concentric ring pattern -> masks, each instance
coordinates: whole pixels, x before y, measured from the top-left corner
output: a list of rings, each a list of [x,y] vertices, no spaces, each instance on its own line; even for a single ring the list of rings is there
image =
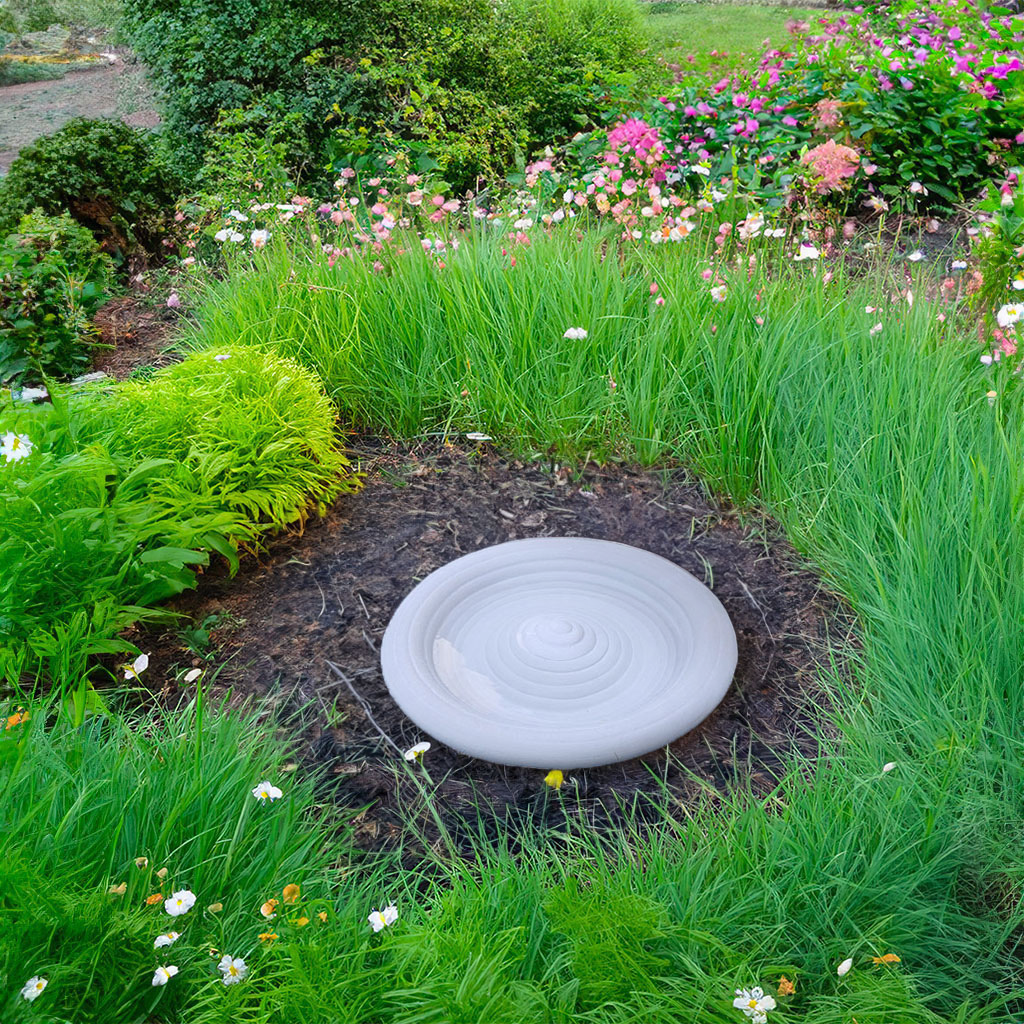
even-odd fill
[[[463,556],[429,575],[400,604],[385,633],[381,652],[383,676],[393,697],[409,718],[429,735],[456,750],[497,763],[538,768],[583,768],[628,759],[664,746],[699,724],[724,697],[736,669],[736,636],[725,609],[711,591],[683,569],[653,553],[619,543],[581,538],[539,538],[507,542]]]

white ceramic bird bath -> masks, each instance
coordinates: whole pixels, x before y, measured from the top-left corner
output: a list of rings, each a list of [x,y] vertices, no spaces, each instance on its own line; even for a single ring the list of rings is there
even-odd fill
[[[667,745],[699,724],[723,700],[738,660],[735,633],[725,609],[711,591],[686,571],[652,552],[614,542],[580,538],[538,538],[507,542],[460,557],[429,575],[400,603],[385,632],[381,652],[383,677],[398,706],[427,734],[458,751],[496,763],[537,768],[583,768],[626,760]]]

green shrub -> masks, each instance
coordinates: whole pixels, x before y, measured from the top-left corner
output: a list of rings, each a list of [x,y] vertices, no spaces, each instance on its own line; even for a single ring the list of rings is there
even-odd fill
[[[127,0],[126,23],[140,57],[152,68],[165,104],[168,143],[182,167],[197,167],[221,110],[256,131],[271,126],[287,112],[300,115],[306,132],[299,154],[301,163],[349,164],[358,156],[408,146],[421,161],[420,170],[438,169],[458,188],[503,169],[528,146],[571,131],[595,116],[606,90],[651,74],[654,60],[641,54],[646,38],[638,8],[629,0],[513,0],[495,5],[487,0],[387,0],[383,3],[355,0],[338,10],[307,0],[295,5],[277,0],[236,0],[228,5],[210,0]]]
[[[22,216],[37,207],[51,216],[66,212],[93,231],[109,250],[126,251],[134,242],[154,252],[160,236],[162,211],[173,205],[179,185],[155,150],[151,136],[118,121],[75,118],[53,135],[43,137],[21,151],[0,183],[0,232],[12,231]]]
[[[52,680],[76,686],[90,669],[89,656],[128,649],[114,636],[153,605],[195,584],[195,568],[209,562],[210,551],[224,556],[235,570],[239,544],[254,545],[262,533],[300,519],[356,485],[334,435],[335,413],[314,375],[285,358],[235,347],[223,352],[230,357],[219,362],[212,353],[196,355],[146,381],[54,395],[54,404],[0,409],[0,430],[23,434],[32,446],[27,458],[0,466],[0,494],[6,513],[0,528],[0,675],[30,673],[39,665]]]
[[[102,254],[91,233],[66,215],[48,217],[38,210],[22,218],[17,232],[0,243],[0,382],[38,380],[44,375],[71,375],[87,367],[92,330],[89,318],[106,296],[110,267],[110,259]]]

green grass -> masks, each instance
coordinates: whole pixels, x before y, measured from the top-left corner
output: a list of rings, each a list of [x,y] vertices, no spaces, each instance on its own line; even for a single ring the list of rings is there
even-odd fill
[[[839,267],[830,285],[804,265],[768,260],[773,273],[732,274],[727,302],[715,305],[700,274],[708,253],[700,238],[615,259],[607,235],[585,235],[580,243],[564,232],[502,257],[500,239],[466,242],[441,270],[418,250],[375,273],[361,261],[326,262],[279,250],[210,291],[191,343],[218,346],[235,339],[270,346],[314,367],[357,427],[407,436],[438,430],[483,430],[516,452],[613,453],[655,464],[678,458],[695,469],[714,492],[767,508],[858,614],[860,637],[850,676],[832,677],[840,737],[816,764],[797,764],[766,803],[743,794],[712,801],[654,835],[631,835],[606,847],[584,832],[558,844],[537,841],[516,864],[482,847],[477,866],[451,867],[447,893],[433,888],[407,916],[382,967],[392,996],[414,1010],[392,1007],[380,1020],[479,1020],[490,997],[526,1000],[533,1009],[488,1009],[494,1019],[623,1021],[736,1020],[730,990],[798,976],[794,1010],[776,1018],[823,1022],[1009,1021],[1021,1006],[1019,806],[1022,776],[1020,667],[1024,658],[1024,552],[1020,532],[1024,477],[1018,383],[1008,372],[990,381],[970,334],[939,323],[922,278],[913,283],[917,301],[891,303],[885,276],[851,279]],[[592,968],[596,958],[640,942],[621,989]],[[327,971],[323,960],[294,974],[279,999],[297,999],[291,987]],[[889,951],[903,958],[896,968],[872,968],[866,957]],[[450,946],[447,928],[470,915],[479,922]],[[859,959],[853,973],[840,981],[834,966],[848,954]],[[587,327],[585,341],[563,339],[568,326]],[[648,288],[654,280],[667,304],[655,307]],[[307,1019],[331,1020],[328,1003]]]
[[[738,67],[754,63],[768,38],[774,48],[783,48],[790,37],[785,26],[789,19],[813,21],[829,14],[824,10],[774,5],[715,3],[681,3],[668,0],[649,4],[647,23],[658,50],[669,63],[680,64],[687,76],[713,72],[726,74]]]
[[[291,745],[277,738],[272,721],[250,711],[211,709],[203,716],[195,702],[174,712],[91,718],[79,729],[69,727],[44,705],[34,706],[28,723],[0,733],[0,1001],[5,1020],[35,1019],[89,1021],[180,1020],[183,1006],[211,989],[226,997],[209,950],[211,946],[248,959],[256,971],[262,956],[257,934],[269,926],[257,909],[289,883],[299,884],[307,906],[328,909],[332,929],[347,886],[334,869],[347,863],[350,846],[329,815],[313,820],[313,780],[287,772]],[[165,897],[182,888],[195,892],[198,902],[188,914],[171,918],[160,903],[146,905],[145,898],[159,891]],[[48,989],[31,1008],[16,995],[31,975],[47,977]],[[261,805],[250,791],[265,778],[279,783],[283,797]],[[150,984],[159,963],[179,965],[180,976],[164,989]],[[154,950],[154,937],[173,928],[182,936],[168,951]],[[125,883],[121,895],[107,890]]]

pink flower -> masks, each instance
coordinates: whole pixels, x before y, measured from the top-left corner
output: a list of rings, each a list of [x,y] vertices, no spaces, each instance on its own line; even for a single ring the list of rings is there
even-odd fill
[[[167,307],[172,308],[179,308],[181,304],[180,298],[176,292],[172,292],[167,299],[166,302]]]
[[[832,139],[808,151],[800,160],[803,165],[809,167],[818,181],[815,190],[820,194],[841,190],[846,187],[848,179],[856,173],[860,162],[858,153],[848,146],[840,145]]]
[[[439,208],[444,206],[445,200],[444,195],[434,195],[431,200],[432,205]]]
[[[656,282],[652,282],[649,287],[649,292],[652,296],[657,294],[659,289]]]

